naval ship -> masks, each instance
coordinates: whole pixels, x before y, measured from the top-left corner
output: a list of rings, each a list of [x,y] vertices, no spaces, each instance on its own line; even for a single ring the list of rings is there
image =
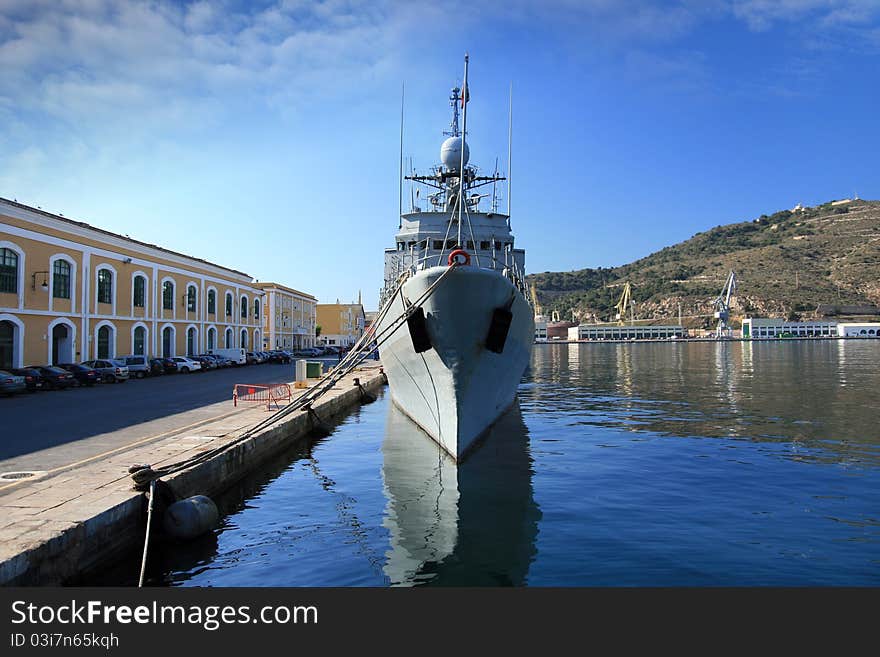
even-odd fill
[[[517,387],[530,360],[535,331],[534,316],[525,282],[525,250],[516,247],[509,214],[509,178],[499,175],[496,161],[494,173],[485,176],[471,163],[467,141],[468,61],[466,56],[464,84],[451,90],[452,119],[440,149],[440,163],[421,176],[414,173],[400,177],[410,188],[410,209],[401,213],[394,247],[385,250],[384,285],[374,331],[393,402],[458,462],[462,460],[497,419],[514,403]],[[498,212],[499,184],[505,183],[508,212]]]

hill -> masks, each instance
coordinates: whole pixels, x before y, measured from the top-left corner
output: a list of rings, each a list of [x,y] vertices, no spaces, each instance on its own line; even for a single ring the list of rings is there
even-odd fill
[[[679,306],[688,326],[708,326],[714,322],[712,301],[720,294],[730,270],[736,272],[737,290],[731,304],[733,316],[813,317],[821,303],[825,314],[867,312],[880,303],[880,201],[844,200],[813,207],[783,210],[748,221],[715,227],[629,264],[611,268],[591,268],[568,272],[546,272],[527,276],[530,284],[534,283],[540,308],[547,315],[556,310],[563,319],[573,318],[582,322],[609,321],[626,282],[631,283],[635,318],[657,323],[678,322]]]

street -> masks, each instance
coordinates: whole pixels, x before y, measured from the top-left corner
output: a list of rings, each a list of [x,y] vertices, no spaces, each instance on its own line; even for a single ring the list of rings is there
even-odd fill
[[[130,380],[126,382],[22,394],[0,399],[1,430],[0,435],[0,473],[23,470],[46,470],[70,464],[143,439],[180,429],[233,411],[232,392],[235,383],[273,383],[294,381],[295,362],[288,364],[266,364],[227,368],[187,374],[174,374]],[[331,359],[309,359],[325,361],[325,371],[336,363]]]

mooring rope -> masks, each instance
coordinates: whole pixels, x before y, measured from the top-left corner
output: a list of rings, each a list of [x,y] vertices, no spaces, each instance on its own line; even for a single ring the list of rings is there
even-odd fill
[[[411,303],[402,296],[403,280],[378,314],[373,326],[378,326],[387,314],[396,296],[400,293],[406,307],[403,312],[378,333],[366,332],[362,335],[342,361],[328,373],[327,377],[292,401],[287,406],[254,425],[232,441],[183,460],[155,470],[147,466],[140,466],[129,470],[135,483],[135,488],[141,490],[159,478],[204,462],[226,451],[294,412],[311,406],[314,402],[334,387],[336,383],[362,363],[373,352],[372,342],[376,343],[376,349],[387,341],[408,318],[419,307],[434,293],[439,285],[459,264],[453,263]]]
[[[152,521],[152,514],[155,496],[156,478],[150,481],[150,489],[145,540],[143,550],[141,567],[138,584],[139,588],[143,586],[144,579],[147,561],[148,549],[150,537],[150,532]]]

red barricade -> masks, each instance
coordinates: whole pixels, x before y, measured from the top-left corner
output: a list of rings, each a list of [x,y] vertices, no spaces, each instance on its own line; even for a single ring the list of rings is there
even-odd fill
[[[291,399],[291,390],[289,384],[283,383],[274,383],[270,384],[235,384],[233,391],[233,401],[236,408],[239,401],[244,402],[248,402],[267,405],[267,411],[273,404],[277,409],[281,402],[289,403]]]

